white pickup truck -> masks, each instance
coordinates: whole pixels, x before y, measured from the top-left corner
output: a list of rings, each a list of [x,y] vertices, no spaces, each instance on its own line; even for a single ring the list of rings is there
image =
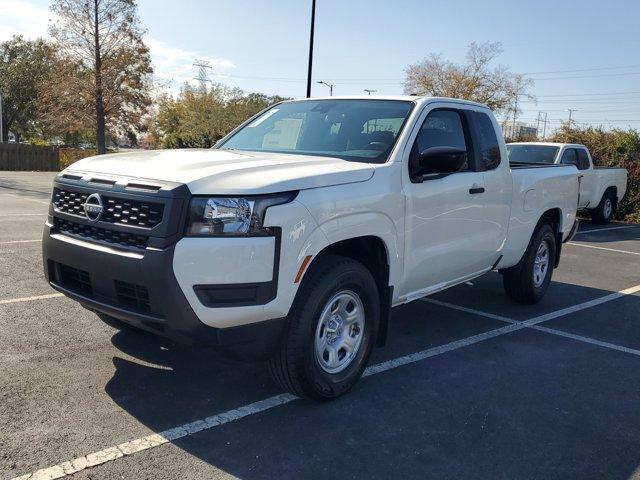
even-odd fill
[[[52,287],[91,309],[109,324],[133,326],[181,341],[211,345],[242,358],[267,359],[274,379],[287,391],[316,400],[332,399],[348,391],[361,376],[373,347],[385,343],[390,309],[497,269],[502,273],[507,294],[518,302],[535,303],[546,293],[563,244],[577,229],[578,172],[574,166],[527,166],[510,168],[498,123],[487,106],[453,99],[406,96],[309,99],[279,103],[248,120],[209,150],[139,151],[93,157],[75,163],[56,177],[43,240],[44,272]]]
[[[625,195],[627,184],[627,170],[620,168],[595,167],[590,152],[586,146],[579,144],[536,142],[507,143],[507,151],[512,165],[536,163],[574,165],[579,170],[580,190],[578,208],[589,212],[594,222],[606,225],[612,218],[619,202]]]

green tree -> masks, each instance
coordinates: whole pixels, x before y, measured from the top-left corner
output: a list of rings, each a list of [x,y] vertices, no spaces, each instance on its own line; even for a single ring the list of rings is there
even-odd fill
[[[157,112],[153,122],[152,131],[155,145],[166,148],[210,148],[217,141],[242,122],[266,107],[284,99],[280,97],[255,94],[244,95],[241,90],[227,87],[221,84],[214,84],[209,88],[184,86],[177,98],[166,95],[159,98],[157,104]]]
[[[533,98],[528,92],[532,85],[532,81],[519,74],[513,73],[503,66],[492,67],[493,62],[502,51],[500,43],[490,43],[478,44],[474,42],[469,47],[466,58],[466,62],[462,64],[455,64],[443,58],[439,55],[431,55],[420,62],[409,66],[405,71],[404,91],[408,94],[428,95],[466,99],[486,104],[496,112],[507,112],[517,110],[517,103],[520,98]]]
[[[68,108],[87,110],[86,100],[90,94],[97,146],[99,154],[106,153],[106,134],[108,130],[115,134],[126,132],[140,127],[142,118],[152,102],[149,94],[152,69],[149,51],[142,39],[143,31],[140,27],[135,0],[55,0],[51,8],[60,20],[51,26],[50,33],[57,40],[61,53],[74,65],[64,82],[59,82],[61,89],[60,95],[51,95],[52,99],[60,98],[73,86],[80,89],[70,94],[80,97],[67,103]]]
[[[0,91],[3,101],[3,122],[4,142],[8,139],[8,130],[16,134],[18,140],[34,135],[37,130],[37,120],[39,93],[47,78],[52,67],[51,54],[51,47],[42,39],[30,41],[20,36],[14,36],[10,40],[0,43]]]

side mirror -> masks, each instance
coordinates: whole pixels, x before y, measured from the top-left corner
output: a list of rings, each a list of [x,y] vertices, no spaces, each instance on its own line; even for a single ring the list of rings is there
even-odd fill
[[[467,151],[453,147],[430,147],[420,153],[418,162],[419,164],[419,174],[423,175],[432,174],[448,174],[458,172],[463,168],[467,161]]]

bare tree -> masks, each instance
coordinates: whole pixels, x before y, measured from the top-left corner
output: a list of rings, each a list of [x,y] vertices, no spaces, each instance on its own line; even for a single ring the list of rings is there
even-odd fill
[[[534,83],[522,75],[509,72],[507,68],[500,66],[493,67],[492,63],[502,51],[500,43],[490,43],[478,44],[474,42],[469,47],[464,64],[455,64],[434,53],[417,64],[410,65],[405,71],[404,91],[408,94],[430,95],[466,99],[486,104],[497,112],[507,112],[517,108],[517,102],[523,98],[534,98],[527,92]]]
[[[124,123],[138,121],[150,104],[149,91],[149,78],[152,72],[149,52],[142,39],[143,32],[139,25],[136,0],[55,0],[51,8],[58,20],[50,26],[50,32],[59,44],[61,52],[73,63],[78,77],[83,77],[91,83],[97,147],[100,154],[106,152],[106,132],[108,127],[129,129]]]

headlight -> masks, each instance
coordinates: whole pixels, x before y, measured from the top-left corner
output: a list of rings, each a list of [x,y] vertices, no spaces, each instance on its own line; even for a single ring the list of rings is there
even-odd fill
[[[267,228],[263,227],[264,215],[268,207],[292,202],[298,192],[287,192],[282,194],[239,197],[194,197],[191,201],[186,233],[187,236],[245,236],[270,235],[273,233]]]

